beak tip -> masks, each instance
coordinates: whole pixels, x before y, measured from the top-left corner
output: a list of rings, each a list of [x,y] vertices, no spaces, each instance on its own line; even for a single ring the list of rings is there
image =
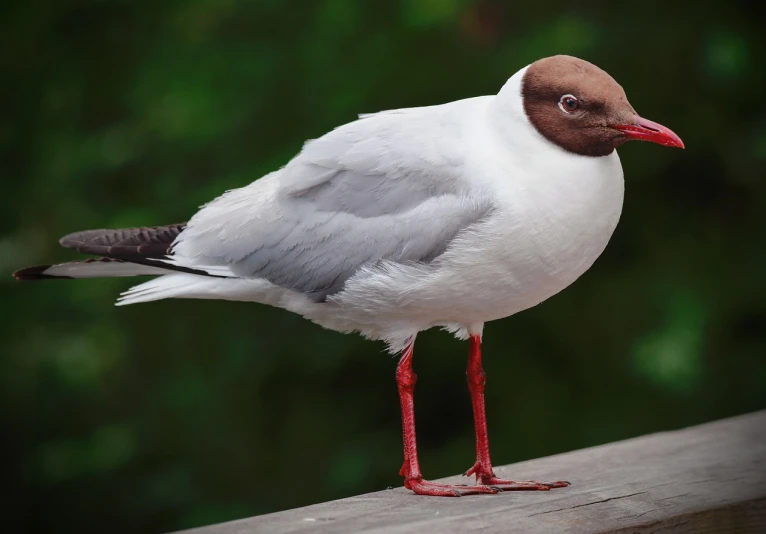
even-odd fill
[[[670,140],[668,140],[665,144],[665,146],[682,149],[682,150],[685,149],[685,145],[681,139],[679,138],[674,138]]]
[[[675,142],[670,145],[671,146],[682,149],[682,150],[685,149],[685,145],[681,139],[677,135],[673,134],[674,139],[672,140]]]

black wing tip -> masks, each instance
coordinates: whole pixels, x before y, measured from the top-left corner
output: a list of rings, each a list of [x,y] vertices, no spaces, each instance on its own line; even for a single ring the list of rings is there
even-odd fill
[[[70,233],[60,238],[59,243],[62,247],[76,249],[81,246],[86,244],[87,240],[103,236],[115,231],[119,231],[120,230],[102,229],[91,229],[89,230],[84,230]]]
[[[65,235],[59,239],[59,243],[62,247],[73,249],[80,253],[114,257],[127,257],[152,258],[163,257],[169,253],[170,246],[177,237],[186,227],[187,223],[179,223],[161,226],[114,229],[95,229],[79,231]]]
[[[42,265],[25,268],[15,271],[12,276],[19,281],[41,280],[50,279],[68,279],[73,277],[65,276],[58,276],[46,274],[44,272],[52,266],[50,265]]]

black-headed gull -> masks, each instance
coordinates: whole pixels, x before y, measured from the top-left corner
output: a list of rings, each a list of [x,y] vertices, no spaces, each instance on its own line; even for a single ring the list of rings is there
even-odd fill
[[[192,298],[252,301],[288,309],[328,328],[384,340],[392,353],[402,353],[396,372],[404,426],[404,485],[418,494],[453,496],[509,490],[543,490],[565,486],[567,482],[519,482],[495,478],[489,455],[484,404],[485,375],[481,363],[480,344],[484,322],[512,315],[535,305],[564,289],[582,275],[603,251],[618,222],[623,202],[623,172],[615,148],[633,138],[683,148],[683,143],[670,129],[637,116],[623,90],[606,72],[585,61],[566,55],[539,60],[514,74],[497,95],[473,98],[436,106],[394,110],[364,116],[310,142],[286,166],[242,188],[227,192],[198,211],[188,223],[160,227],[76,232],[61,239],[62,245],[100,258],[24,269],[14,273],[19,280],[153,275],[158,277],[124,292],[120,305],[170,298]],[[467,374],[475,421],[477,459],[466,475],[476,475],[476,486],[436,484],[423,479],[417,458],[413,401],[416,376],[412,369],[413,345],[418,331],[440,326],[471,341]]]

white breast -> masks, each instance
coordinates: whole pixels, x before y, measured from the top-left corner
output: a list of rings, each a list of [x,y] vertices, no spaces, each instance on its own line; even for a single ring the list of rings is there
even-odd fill
[[[498,212],[482,226],[480,239],[474,240],[472,245],[466,241],[453,252],[461,257],[456,263],[461,272],[467,272],[465,263],[471,262],[471,276],[460,283],[473,298],[483,303],[470,311],[476,312],[476,320],[488,321],[513,314],[539,303],[567,287],[586,271],[604,250],[618,222],[622,207],[624,188],[622,170],[617,153],[601,158],[590,158],[572,155],[558,149],[550,150],[544,157],[531,160],[513,153],[507,156],[500,175],[491,180]]]

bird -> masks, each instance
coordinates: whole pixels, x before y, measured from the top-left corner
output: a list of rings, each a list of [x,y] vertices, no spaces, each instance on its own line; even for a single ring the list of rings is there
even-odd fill
[[[621,86],[605,71],[580,58],[558,55],[537,60],[513,74],[495,95],[476,97],[433,106],[399,109],[366,114],[307,143],[289,163],[241,188],[228,191],[199,209],[188,222],[154,227],[86,230],[64,236],[59,243],[92,258],[22,269],[13,274],[19,280],[138,276],[155,277],[122,293],[118,306],[174,298],[250,301],[286,309],[330,329],[386,342],[388,351],[399,357],[395,373],[402,413],[404,460],[400,473],[405,487],[417,494],[449,497],[519,490],[547,490],[569,486],[568,481],[539,482],[500,479],[495,475],[490,458],[484,398],[486,375],[482,367],[481,343],[484,324],[528,309],[559,293],[584,273],[603,252],[620,218],[624,193],[623,172],[616,148],[630,140],[643,140],[665,146],[685,148],[673,130],[637,115]],[[412,366],[417,333],[438,326],[469,342],[467,377],[475,425],[476,459],[466,476],[475,476],[475,484],[441,484],[423,478],[418,459],[413,398],[417,377]]]

